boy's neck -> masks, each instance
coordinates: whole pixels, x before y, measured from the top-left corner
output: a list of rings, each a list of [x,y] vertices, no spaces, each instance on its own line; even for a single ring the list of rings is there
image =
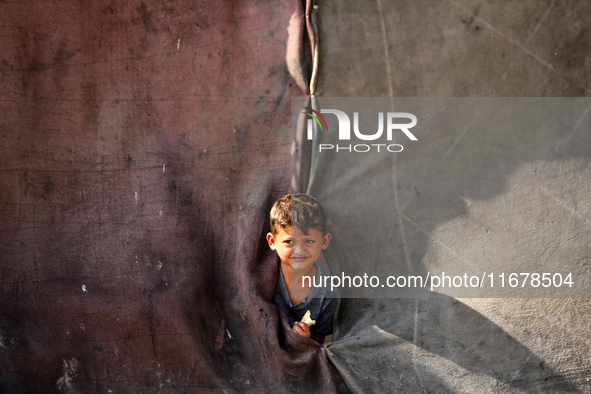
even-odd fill
[[[317,271],[316,264],[311,265],[305,272],[303,271],[293,270],[290,265],[281,263],[280,267],[290,298],[294,304],[302,301],[309,293],[312,286],[308,286],[315,276]],[[302,284],[302,277],[307,276],[312,280],[307,280]]]

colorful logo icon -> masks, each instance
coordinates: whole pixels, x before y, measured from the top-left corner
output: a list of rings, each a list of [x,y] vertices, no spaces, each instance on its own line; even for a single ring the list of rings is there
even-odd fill
[[[303,113],[307,115],[308,115],[314,119],[318,124],[321,130],[325,129],[327,132],[328,130],[327,124],[323,116],[317,111],[311,108],[307,107],[302,107],[305,109],[312,111],[312,113],[306,112]],[[322,125],[318,117],[323,121],[324,127]],[[316,114],[317,116],[313,115]]]

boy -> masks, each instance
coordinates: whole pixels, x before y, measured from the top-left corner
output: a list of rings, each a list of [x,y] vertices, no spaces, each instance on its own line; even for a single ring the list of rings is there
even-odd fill
[[[285,195],[272,206],[270,217],[271,231],[266,238],[271,249],[277,252],[280,260],[280,269],[273,299],[275,303],[279,306],[288,318],[293,331],[301,335],[323,343],[326,336],[332,333],[332,316],[336,308],[338,300],[336,291],[331,291],[324,287],[314,287],[314,283],[320,284],[322,277],[327,275],[316,264],[322,250],[327,248],[331,239],[331,234],[326,231],[326,215],[324,210],[315,198],[306,194]],[[311,317],[317,323],[311,327],[300,321],[309,309],[311,313]]]

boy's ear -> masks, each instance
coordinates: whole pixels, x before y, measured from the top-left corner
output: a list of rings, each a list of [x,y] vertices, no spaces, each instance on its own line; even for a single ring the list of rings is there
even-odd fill
[[[271,250],[276,250],[276,244],[275,239],[272,233],[270,232],[269,232],[266,237],[268,243]]]
[[[330,242],[332,238],[332,236],[330,233],[326,233],[323,237],[323,240],[321,248],[324,250],[325,249],[328,247]]]

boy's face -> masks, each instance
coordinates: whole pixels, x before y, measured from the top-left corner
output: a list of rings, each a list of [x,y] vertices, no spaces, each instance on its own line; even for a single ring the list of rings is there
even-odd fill
[[[324,234],[319,230],[311,228],[305,232],[298,228],[294,227],[288,227],[287,229],[279,231],[279,233],[275,235],[268,233],[267,240],[271,249],[277,251],[282,263],[288,265],[295,271],[307,271],[318,259],[322,250],[326,249],[330,243],[331,237],[330,233]]]

